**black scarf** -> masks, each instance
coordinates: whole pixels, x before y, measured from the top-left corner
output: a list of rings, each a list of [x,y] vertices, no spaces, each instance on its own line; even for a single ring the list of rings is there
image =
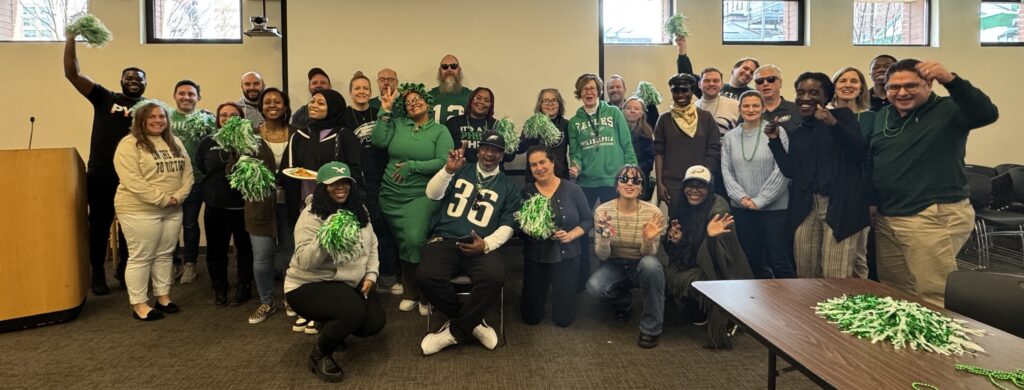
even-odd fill
[[[310,118],[309,126],[309,130],[314,133],[328,129],[339,129],[343,128],[343,115],[347,106],[345,99],[341,94],[333,90],[330,89],[317,92],[314,96],[318,94],[323,96],[327,104],[327,115],[322,119],[314,119]]]
[[[679,194],[670,194],[681,198],[669,212],[670,218],[678,221],[683,232],[683,236],[680,242],[674,246],[674,253],[669,253],[670,262],[681,262],[683,270],[697,265],[697,253],[707,234],[707,225],[710,220],[715,198],[713,179],[708,184],[708,195],[702,203],[694,206],[690,205],[685,195],[685,191]]]

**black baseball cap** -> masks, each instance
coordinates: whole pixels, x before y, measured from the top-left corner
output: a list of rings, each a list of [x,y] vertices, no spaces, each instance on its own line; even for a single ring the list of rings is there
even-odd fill
[[[498,148],[504,151],[506,147],[504,138],[497,132],[492,130],[488,130],[483,133],[479,142],[479,145],[486,145]]]

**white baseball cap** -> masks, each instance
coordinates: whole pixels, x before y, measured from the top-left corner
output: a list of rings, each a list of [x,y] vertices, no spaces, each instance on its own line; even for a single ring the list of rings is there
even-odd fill
[[[707,184],[710,184],[711,178],[711,171],[703,165],[694,165],[687,169],[683,180],[684,182],[693,179],[702,181]]]

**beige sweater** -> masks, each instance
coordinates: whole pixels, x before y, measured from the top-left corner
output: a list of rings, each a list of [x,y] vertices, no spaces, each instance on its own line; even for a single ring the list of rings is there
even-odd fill
[[[648,202],[640,201],[638,213],[631,215],[619,215],[616,208],[617,199],[598,205],[595,211],[594,218],[596,222],[602,215],[607,214],[611,220],[611,226],[616,232],[609,237],[605,237],[600,234],[595,234],[595,252],[603,261],[610,258],[638,260],[647,255],[655,255],[658,250],[658,245],[661,235],[650,241],[643,241],[643,227],[655,214],[662,214],[658,207]],[[663,224],[662,235],[664,232],[665,222]]]
[[[115,197],[114,203],[117,213],[160,213],[173,211],[179,207],[188,195],[194,182],[191,161],[181,141],[174,137],[182,156],[174,156],[166,143],[160,137],[148,137],[154,144],[156,152],[150,153],[136,146],[136,140],[131,134],[121,140],[116,149],[114,157],[114,165],[120,181]],[[177,198],[179,206],[168,207],[171,197]]]

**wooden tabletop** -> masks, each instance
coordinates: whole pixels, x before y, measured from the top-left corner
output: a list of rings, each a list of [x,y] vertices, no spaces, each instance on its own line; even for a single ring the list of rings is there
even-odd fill
[[[882,284],[864,279],[777,279],[769,280],[705,281],[693,283],[694,287],[729,313],[758,339],[804,367],[807,374],[818,377],[812,379],[839,389],[911,389],[912,382],[923,382],[944,389],[975,389],[994,388],[988,378],[955,370],[954,364],[966,364],[993,370],[1012,371],[1024,367],[1024,340],[971,319],[935,306]],[[897,351],[890,343],[874,343],[840,332],[836,326],[817,316],[814,309],[818,302],[845,294],[852,295],[867,293],[917,302],[933,310],[968,321],[967,327],[985,330],[989,334],[971,338],[987,352],[974,355],[949,356],[906,348]],[[1008,382],[1002,382],[1004,386],[1013,386]]]

